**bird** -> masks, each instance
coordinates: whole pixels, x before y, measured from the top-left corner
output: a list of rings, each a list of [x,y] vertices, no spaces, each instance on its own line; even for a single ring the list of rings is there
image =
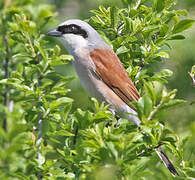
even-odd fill
[[[103,40],[98,32],[90,25],[86,22],[78,19],[70,19],[58,25],[58,27],[47,32],[47,35],[51,36],[58,37],[63,45],[67,50],[69,54],[73,56],[75,60],[72,63],[75,69],[80,80],[81,85],[87,92],[89,96],[94,97],[100,102],[104,102],[109,105],[109,109],[112,114],[121,118],[125,118],[134,123],[140,128],[141,121],[137,115],[136,109],[132,106],[130,102],[134,101],[138,101],[140,97],[137,89],[128,75],[126,71],[118,57],[111,47],[105,42]],[[157,154],[166,166],[170,171],[173,176],[178,175],[176,170],[173,165],[164,152],[163,150],[159,145],[158,149]]]

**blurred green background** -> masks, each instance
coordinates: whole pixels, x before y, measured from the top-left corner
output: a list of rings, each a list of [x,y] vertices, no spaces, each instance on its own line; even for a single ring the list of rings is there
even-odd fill
[[[187,146],[188,151],[184,152],[186,160],[193,159],[195,158],[195,141],[193,140],[195,137],[195,102],[193,105],[192,103],[195,99],[195,89],[192,85],[192,83],[188,73],[191,69],[191,68],[195,63],[195,25],[191,29],[185,32],[186,40],[172,42],[172,50],[170,54],[170,59],[163,64],[159,64],[159,67],[166,67],[171,69],[174,73],[174,75],[169,81],[167,88],[172,89],[178,89],[177,98],[179,98],[187,100],[187,103],[181,106],[175,108],[168,112],[163,113],[160,118],[164,120],[178,135],[179,137],[183,138],[190,135],[190,140]],[[56,12],[58,12],[57,20],[54,24],[50,24],[50,28],[54,28],[57,26],[57,22],[59,23],[72,18],[76,18],[84,20],[91,16],[90,10],[95,9],[100,5],[109,6],[116,5],[114,6],[122,7],[121,1],[115,0],[50,0],[50,3],[56,5]],[[56,71],[64,75],[73,75],[75,78],[71,83],[69,87],[71,91],[68,96],[75,98],[74,104],[74,108],[79,107],[83,109],[90,108],[88,96],[84,91],[80,85],[78,78],[76,76],[75,72],[72,68],[71,64],[64,66],[56,67]],[[185,9],[189,12],[189,17],[195,19],[195,0],[179,0],[175,8],[178,9]],[[50,38],[51,42],[55,42],[63,48],[60,43],[54,38]],[[64,48],[64,54],[66,51]]]

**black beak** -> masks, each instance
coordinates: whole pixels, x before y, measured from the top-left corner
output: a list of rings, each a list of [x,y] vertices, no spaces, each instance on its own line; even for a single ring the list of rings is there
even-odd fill
[[[62,32],[58,31],[55,29],[53,30],[49,30],[51,31],[47,32],[47,35],[52,36],[58,37],[62,36]]]

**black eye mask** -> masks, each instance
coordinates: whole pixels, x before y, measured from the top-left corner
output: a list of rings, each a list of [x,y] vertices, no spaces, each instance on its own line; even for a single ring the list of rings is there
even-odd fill
[[[73,24],[69,25],[67,25],[59,26],[57,29],[57,31],[61,32],[63,34],[73,34],[80,35],[85,38],[89,37],[88,36],[87,32],[80,27],[80,26]]]

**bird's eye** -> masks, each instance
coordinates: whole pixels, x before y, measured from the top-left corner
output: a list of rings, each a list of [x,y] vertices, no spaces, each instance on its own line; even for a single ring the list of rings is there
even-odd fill
[[[63,34],[70,33],[77,33],[78,32],[78,28],[73,25],[65,26],[67,25],[63,26],[59,26],[57,30],[63,33]]]
[[[78,28],[73,25],[71,25],[70,28],[70,32],[75,33],[77,33],[78,32]]]
[[[63,25],[58,27],[57,30],[63,33],[64,34],[75,34],[83,36],[85,38],[89,37],[88,36],[87,32],[85,30],[81,29],[81,27],[74,24],[70,24],[72,25]]]
[[[70,26],[71,31],[75,31],[76,30],[75,26]]]

